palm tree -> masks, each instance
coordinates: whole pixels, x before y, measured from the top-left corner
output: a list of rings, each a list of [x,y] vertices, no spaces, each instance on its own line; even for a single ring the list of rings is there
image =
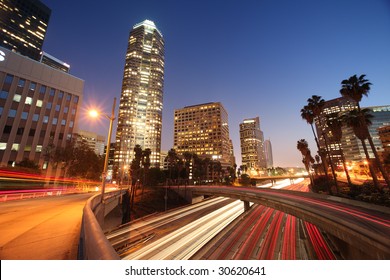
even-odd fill
[[[378,187],[378,182],[376,174],[370,162],[370,158],[367,149],[365,141],[369,135],[367,124],[371,124],[370,118],[374,117],[370,114],[368,109],[364,109],[359,112],[359,111],[355,109],[348,112],[343,116],[343,120],[348,126],[352,128],[356,136],[361,142],[368,164],[370,172],[374,182],[374,186]]]
[[[151,165],[150,160],[151,150],[150,148],[146,148],[142,153],[142,157],[143,173],[144,176],[143,176],[142,193],[142,195],[144,191],[144,187],[147,183],[147,179],[150,166]]]
[[[332,135],[333,140],[341,146],[342,132],[342,118],[340,118],[338,113],[333,113],[326,116],[327,120],[327,125]],[[344,153],[341,147],[340,149],[340,153],[344,169],[348,183],[350,186],[352,184],[346,164]]]
[[[372,84],[365,78],[366,74],[363,74],[358,77],[355,74],[348,79],[346,79],[341,82],[342,88],[340,89],[340,93],[343,97],[347,97],[352,99],[356,101],[357,105],[357,110],[360,115],[363,116],[362,111],[360,107],[360,102],[363,96],[368,96],[370,89]],[[370,144],[372,150],[374,154],[376,162],[388,186],[390,186],[390,181],[387,173],[380,161],[379,156],[374,145],[370,134],[368,133],[367,138]],[[362,125],[367,127],[366,119],[362,116]]]
[[[323,134],[322,128],[324,127],[322,123],[322,121],[321,114],[325,105],[325,101],[321,96],[313,95],[312,97],[307,100],[308,104],[308,106],[312,111],[315,118],[317,118],[322,134],[325,144],[325,148],[328,156],[329,162],[334,180],[336,188],[337,193],[338,192],[338,188],[337,179],[335,172],[335,171],[331,157],[328,147],[328,144],[327,137],[324,132]]]
[[[306,171],[308,172],[312,187],[314,183],[313,180],[313,179],[311,175],[310,168],[310,164],[313,163],[314,163],[314,159],[311,155],[310,149],[308,148],[308,144],[306,140],[304,139],[302,139],[297,142],[297,148],[301,153],[303,158],[302,161],[304,163]]]
[[[321,150],[317,136],[315,132],[313,124],[314,122],[315,117],[314,113],[312,109],[309,105],[305,105],[301,110],[301,115],[302,119],[306,120],[307,123],[310,124],[318,150],[319,152]],[[327,176],[327,171],[325,158],[321,155],[322,164],[325,176],[326,174]]]

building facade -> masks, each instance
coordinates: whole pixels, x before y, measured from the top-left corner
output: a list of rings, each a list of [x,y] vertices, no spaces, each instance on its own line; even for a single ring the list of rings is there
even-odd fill
[[[330,152],[331,158],[335,165],[340,165],[342,162],[342,151],[346,159],[347,160],[354,161],[358,161],[361,159],[359,147],[359,139],[355,135],[352,129],[344,124],[342,127],[342,137],[341,142],[337,141],[332,135],[332,133],[327,124],[327,119],[331,119],[335,116],[340,116],[349,111],[356,109],[357,105],[355,101],[351,99],[343,97],[332,99],[333,100],[326,101],[321,114],[320,117],[315,120],[316,130],[319,140],[320,148],[328,150]],[[326,147],[325,141],[328,145]]]
[[[159,167],[160,163],[161,138],[162,124],[163,93],[164,75],[164,43],[163,36],[152,21],[146,20],[134,26],[130,33],[127,50],[119,109],[116,139],[115,163],[118,167],[120,173],[127,172],[125,167],[130,166],[134,156],[134,147],[139,144],[143,150],[147,148],[151,149],[151,154],[150,158],[152,166]]]
[[[267,168],[272,168],[273,166],[273,157],[271,141],[269,139],[264,141],[264,149],[265,153],[266,163]]]
[[[96,133],[83,130],[79,130],[77,133],[80,141],[84,141],[90,149],[94,151],[97,155],[103,155],[105,152],[105,136],[99,135]]]
[[[228,117],[228,113],[220,102],[215,102],[188,106],[181,109],[176,109],[174,113],[174,148],[179,156],[186,152],[194,153],[202,158],[206,157],[220,162],[222,167],[233,166],[234,155],[232,155],[232,146],[229,134]]]
[[[342,126],[342,135],[341,142],[336,141],[326,123],[327,117],[335,113],[339,116],[357,108],[357,104],[354,100],[342,97],[327,101],[320,116],[321,124],[318,118],[315,122],[320,145],[321,148],[326,148],[325,141],[325,136],[327,141],[327,148],[331,155],[332,160],[336,165],[340,165],[342,161],[341,156],[341,150],[343,153],[346,161],[351,162],[358,162],[363,160],[366,158],[363,147],[360,140],[356,136],[353,131],[353,129],[344,124]],[[373,118],[371,119],[372,125],[369,126],[369,131],[376,149],[379,153],[383,151],[383,146],[378,133],[379,128],[390,123],[390,106],[377,106],[362,108],[363,109],[369,109]],[[366,141],[370,158],[374,158],[374,154],[369,145],[368,141]]]
[[[267,167],[265,154],[264,149],[264,138],[263,133],[260,129],[260,120],[258,116],[254,118],[246,119],[240,124],[240,140],[241,148],[242,164],[246,165],[247,169],[253,171]]]
[[[47,28],[51,13],[50,9],[40,1],[36,0],[0,0],[0,46],[13,51],[22,55],[27,56],[35,60],[39,60]]]
[[[52,176],[51,167],[47,155],[51,147],[65,147],[66,143],[72,136],[76,129],[79,106],[82,100],[84,81],[61,71],[52,68],[37,61],[0,47],[1,58],[0,64],[0,166],[12,166],[26,158],[33,161]]]
[[[49,66],[56,69],[69,73],[70,69],[70,65],[47,53],[42,51],[41,53],[40,62]]]

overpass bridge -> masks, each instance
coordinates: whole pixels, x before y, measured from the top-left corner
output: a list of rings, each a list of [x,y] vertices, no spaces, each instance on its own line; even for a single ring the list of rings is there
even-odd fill
[[[356,259],[390,259],[390,210],[389,208],[332,196],[283,190],[261,189],[250,187],[205,186],[191,186],[186,188],[186,192],[197,194],[228,197],[238,199],[244,201],[244,205],[248,208],[250,202],[260,204],[288,213],[313,224],[335,237],[341,246],[350,251],[350,257]]]
[[[314,224],[334,237],[334,241],[347,253],[348,259],[390,259],[390,212],[389,208],[332,196],[282,190],[262,189],[251,187],[205,186],[176,186],[171,188],[187,196],[206,195],[226,197],[242,200],[245,206],[249,209],[249,202],[260,204],[282,211]],[[82,232],[80,238],[80,249],[79,258],[90,259],[120,259],[101,230],[103,220],[105,215],[120,203],[120,192],[112,194],[104,205],[100,204],[100,195],[91,198],[84,209]]]

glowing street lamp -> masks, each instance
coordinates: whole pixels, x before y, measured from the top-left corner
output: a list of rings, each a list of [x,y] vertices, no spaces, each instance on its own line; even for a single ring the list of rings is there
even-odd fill
[[[112,109],[111,116],[104,114],[105,117],[110,120],[107,142],[106,154],[105,158],[103,171],[102,176],[102,184],[101,199],[101,203],[105,202],[104,201],[105,185],[107,173],[108,160],[109,156],[111,138],[112,132],[113,122],[115,119],[115,114],[116,98],[114,98],[113,106]],[[98,111],[94,110],[89,110],[89,115],[94,118],[99,117],[97,116],[101,115]]]

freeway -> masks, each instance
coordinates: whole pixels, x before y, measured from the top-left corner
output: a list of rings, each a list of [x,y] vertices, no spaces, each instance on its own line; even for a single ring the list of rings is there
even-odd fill
[[[84,194],[78,194],[13,201],[0,203],[0,260],[62,260],[77,259],[77,251],[81,225],[82,211],[86,202],[93,194],[88,193]]]
[[[255,205],[247,212],[243,214],[243,202],[217,197],[198,203],[156,215],[149,216],[124,226],[106,235],[114,247],[123,259],[155,259],[159,260],[168,259],[332,259],[336,258],[322,232],[312,224],[303,222],[295,217],[262,205]],[[319,254],[314,248],[321,248],[329,254]],[[283,182],[279,182],[279,186],[288,186]],[[301,188],[305,183],[293,186]],[[309,239],[309,235],[314,237]]]
[[[390,257],[390,211],[388,208],[360,202],[355,202],[350,200],[304,192],[289,191],[243,187],[209,186],[191,186],[186,189],[198,194],[214,195],[239,199],[256,203],[262,204],[295,216],[318,226],[324,229],[331,234],[350,245],[357,247],[361,251],[376,259],[386,259]]]

